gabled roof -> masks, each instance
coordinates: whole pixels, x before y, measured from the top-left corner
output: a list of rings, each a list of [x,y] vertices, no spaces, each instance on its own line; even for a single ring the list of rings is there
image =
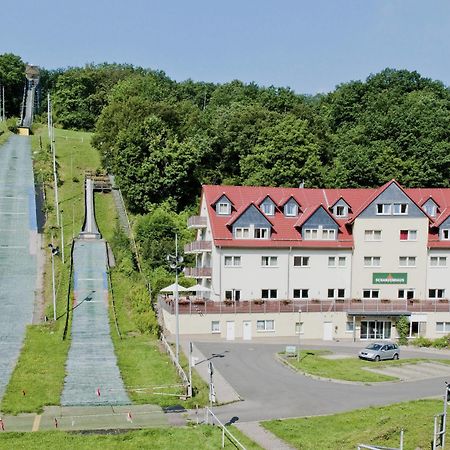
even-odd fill
[[[300,227],[312,216],[320,209],[323,209],[328,216],[339,226],[339,224],[336,220],[330,213],[328,209],[328,208],[323,207],[325,206],[321,204],[315,208],[311,208],[307,211],[300,215],[294,226],[296,227]]]
[[[333,208],[340,200],[343,200],[350,209],[351,207],[351,206],[346,199],[341,196],[340,196],[335,202],[331,204],[329,208]]]
[[[252,202],[249,205],[241,207],[234,215],[225,225],[230,226],[244,214],[248,209],[252,207],[256,208],[258,212],[262,215],[263,218],[269,222],[273,228],[273,224],[267,216],[263,213],[259,207],[259,206]]]
[[[438,226],[450,216],[450,188],[411,188],[403,189],[394,179],[379,188],[357,189],[325,189],[237,186],[222,186],[204,185],[202,200],[208,212],[212,235],[215,245],[234,247],[308,247],[352,248],[353,243],[352,229],[350,225],[358,215],[390,185],[394,182],[417,207],[431,196],[435,202],[439,204],[440,214],[434,221],[423,212],[424,217],[428,217],[433,226]],[[272,226],[272,234],[269,240],[234,240],[230,226],[252,203]],[[298,226],[304,223],[321,205],[339,227],[338,241],[305,241],[301,239]],[[276,205],[283,205],[292,198],[301,206],[301,212],[294,220],[290,217],[286,217],[282,211],[275,209],[275,216],[266,217],[257,205],[258,201],[267,197],[269,195]],[[341,198],[352,207],[347,218],[333,217],[324,205],[333,205]],[[234,206],[231,215],[218,215],[212,205],[224,194]],[[448,240],[443,244],[430,232],[429,245],[439,247],[450,246]]]
[[[395,179],[393,179],[386,183],[377,190],[376,190],[374,194],[368,198],[358,210],[354,213],[352,217],[348,222],[350,224],[374,201],[389,187],[394,184],[401,190],[410,201],[416,205],[431,222],[434,220],[425,212],[422,209],[417,203]]]
[[[301,206],[292,194],[287,197],[281,200],[281,201],[278,205],[279,207],[283,207],[292,199],[296,202],[299,207]]]
[[[227,196],[225,192],[224,192],[220,194],[209,204],[214,205],[224,196],[229,200],[232,205],[233,205],[233,203],[231,199]]]

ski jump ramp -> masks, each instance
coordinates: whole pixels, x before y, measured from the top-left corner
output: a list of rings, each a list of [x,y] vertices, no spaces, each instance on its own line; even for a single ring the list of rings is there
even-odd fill
[[[117,363],[110,332],[108,309],[108,263],[106,242],[102,239],[95,220],[94,195],[94,183],[88,177],[85,182],[85,221],[81,232],[75,242],[73,253],[73,265],[74,301],[72,314],[71,345],[66,366],[66,377],[61,400],[61,405],[114,405],[131,403],[123,383]]]

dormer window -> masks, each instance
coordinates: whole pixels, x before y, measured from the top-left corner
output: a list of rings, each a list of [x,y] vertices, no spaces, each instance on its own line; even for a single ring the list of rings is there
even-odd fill
[[[334,215],[337,217],[347,217],[348,213],[348,207],[344,205],[336,205],[334,208]]]
[[[322,232],[322,239],[325,240],[335,240],[336,238],[336,230],[334,229],[323,229]]]
[[[317,229],[303,229],[302,234],[304,240],[336,240],[336,235],[337,231],[336,229],[324,228],[320,227]]]
[[[254,232],[254,238],[257,239],[268,239],[269,237],[269,229],[267,228],[261,228],[255,227]]]
[[[229,202],[223,201],[219,201],[216,206],[216,210],[217,214],[222,215],[230,215],[231,213],[231,205]]]
[[[289,202],[284,206],[284,212],[285,216],[292,217],[294,217],[298,215],[298,205],[293,201]]]
[[[275,207],[273,203],[269,202],[266,202],[261,205],[261,209],[264,214],[269,216],[273,216],[275,213]]]
[[[236,227],[234,230],[234,235],[236,239],[249,239],[250,237],[250,228],[248,227]]]
[[[432,201],[428,201],[423,207],[423,209],[428,216],[432,217],[436,217],[437,213],[437,205]]]

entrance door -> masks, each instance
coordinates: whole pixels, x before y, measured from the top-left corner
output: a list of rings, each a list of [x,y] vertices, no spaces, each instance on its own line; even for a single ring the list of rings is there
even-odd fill
[[[361,321],[361,325],[360,338],[363,339],[390,339],[391,335],[391,321],[380,321],[374,320],[372,321]]]
[[[233,321],[227,321],[226,332],[226,340],[234,340],[235,338],[235,322]]]
[[[252,330],[251,321],[243,321],[243,340],[251,340],[252,338]]]
[[[332,333],[332,329],[333,325],[332,322],[324,322],[323,335],[323,340],[330,341],[331,341],[333,337]]]

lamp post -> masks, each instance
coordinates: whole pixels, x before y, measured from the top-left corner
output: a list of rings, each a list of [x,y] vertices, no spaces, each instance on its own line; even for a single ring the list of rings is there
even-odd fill
[[[59,248],[54,246],[53,243],[53,235],[52,238],[52,242],[48,246],[51,250],[52,275],[52,287],[53,309],[53,318],[55,322],[56,320],[56,300],[55,281],[55,273],[54,260],[54,256],[58,255],[59,253]]]
[[[176,360],[179,364],[179,293],[178,276],[178,272],[183,268],[182,264],[184,260],[183,257],[178,255],[178,238],[176,233],[175,235],[175,255],[168,255],[166,260],[170,262],[170,268],[175,270],[175,304],[176,326]]]
[[[301,315],[302,311],[300,307],[298,311],[299,315],[299,333],[298,342],[297,359],[298,364],[300,361],[300,357],[301,339]]]

